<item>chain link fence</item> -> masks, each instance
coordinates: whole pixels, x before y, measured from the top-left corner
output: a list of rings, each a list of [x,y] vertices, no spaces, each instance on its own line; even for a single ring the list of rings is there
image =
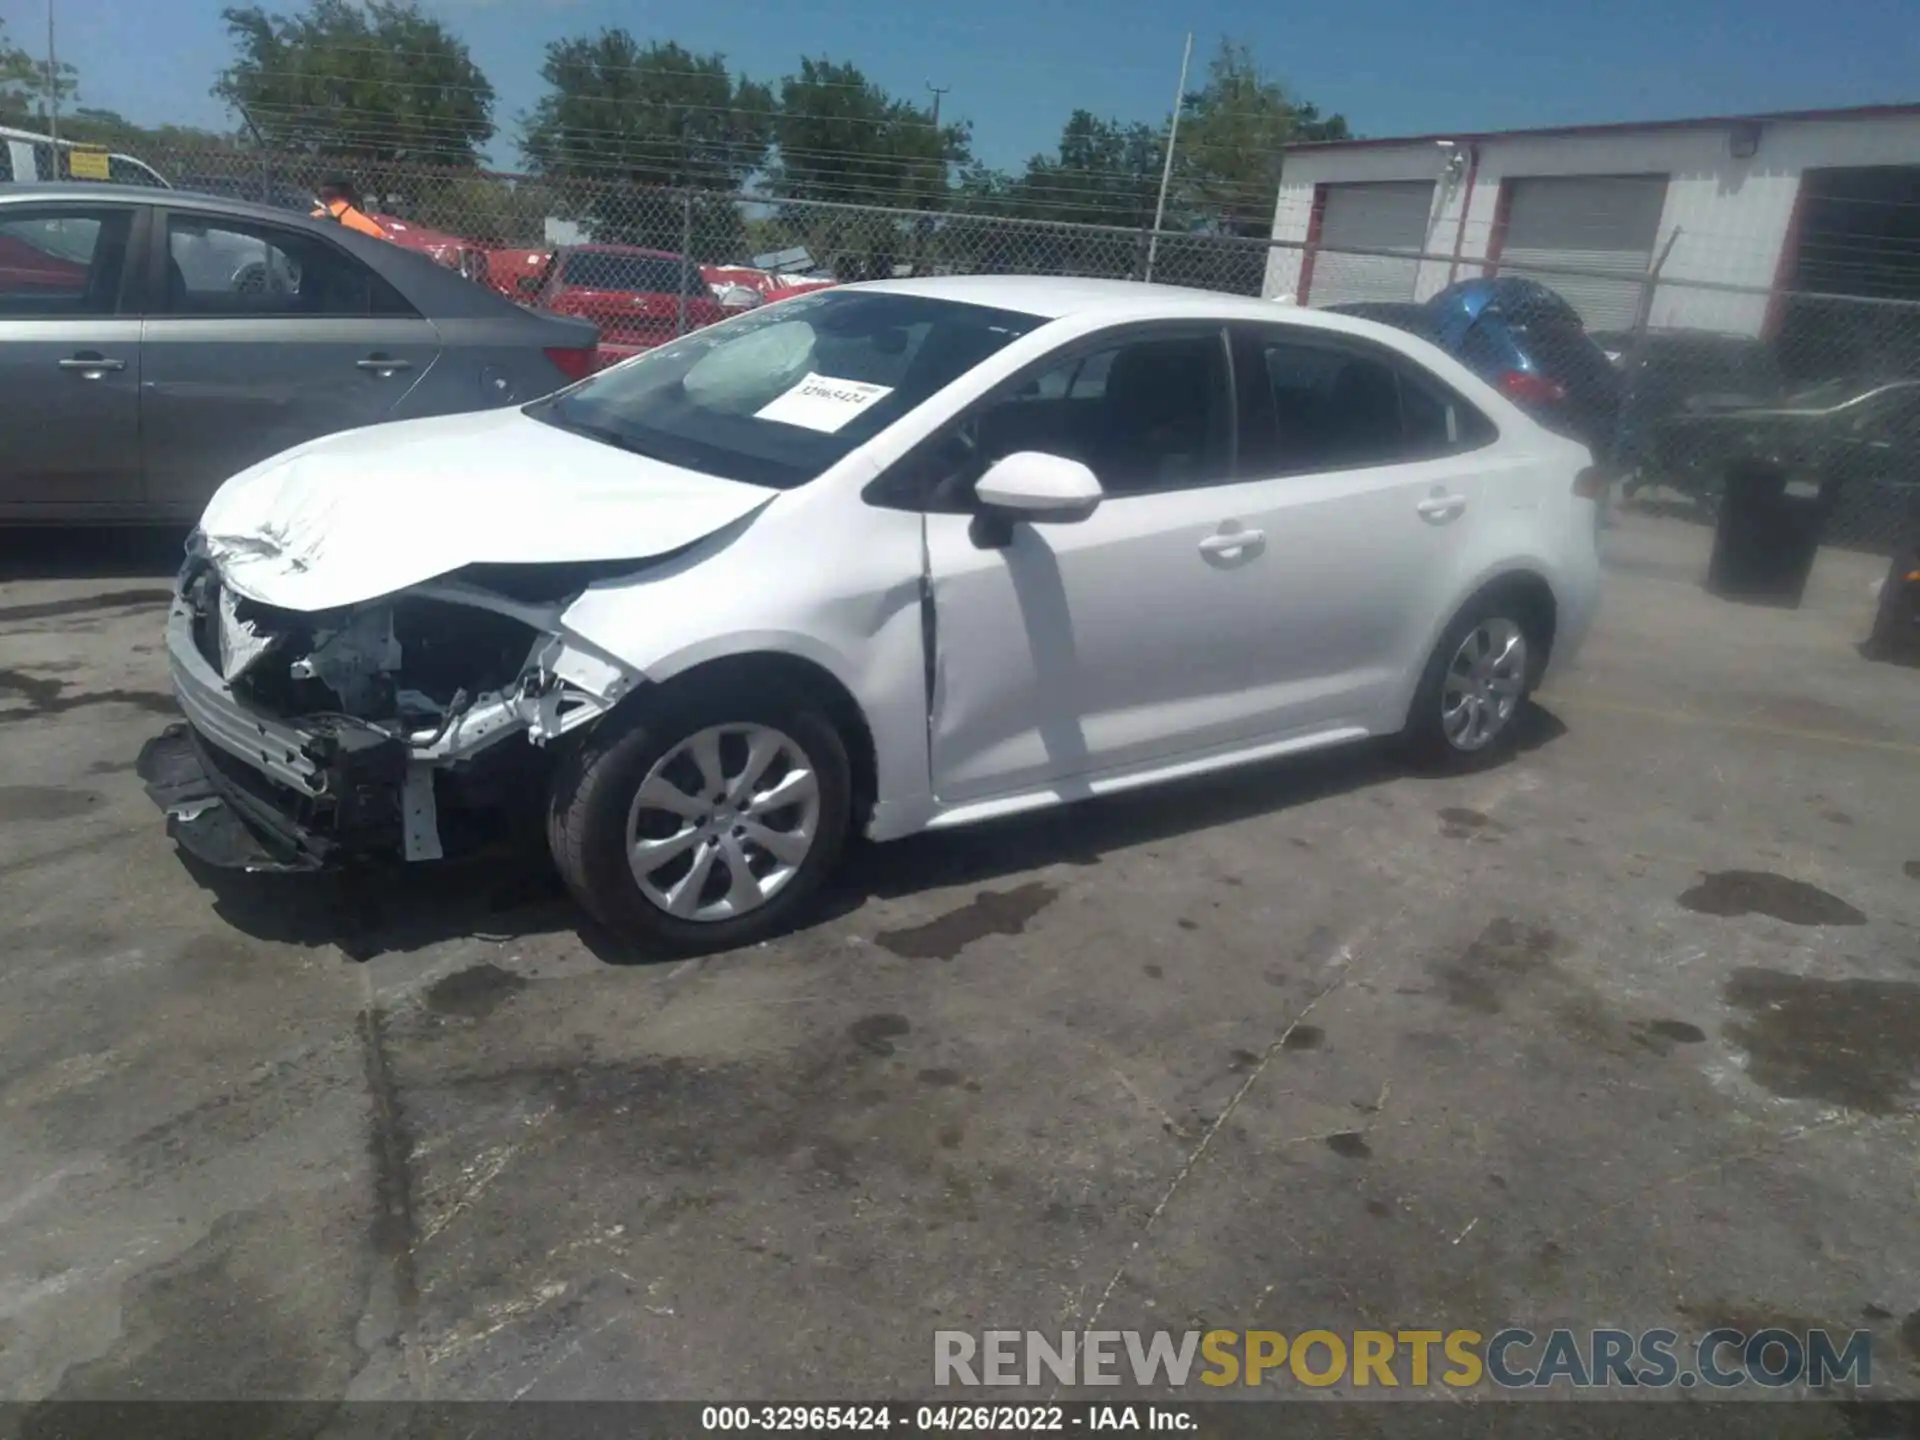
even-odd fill
[[[763,296],[802,280],[846,282],[911,275],[1030,274],[1143,280],[1293,301],[1297,291],[1322,299],[1307,274],[1336,266],[1404,276],[1407,306],[1454,279],[1474,278],[1494,268],[1476,257],[1341,249],[1257,237],[1159,232],[1144,224],[1068,223],[1004,214],[990,198],[941,210],[633,186],[612,175],[550,177],[379,163],[346,170],[390,235],[522,303],[538,303],[539,280],[557,247],[585,243],[660,251],[680,260],[685,293],[705,294],[761,279]],[[1708,521],[1731,473],[1753,466],[1825,485],[1835,498],[1826,533],[1831,542],[1887,551],[1900,543],[1913,510],[1920,452],[1920,241],[1911,255],[1875,253],[1870,294],[1810,293],[1678,278],[1664,267],[1672,240],[1645,274],[1533,264],[1525,275],[1579,303],[1600,285],[1639,287],[1630,329],[1593,330],[1618,371],[1623,389],[1611,447],[1628,502]],[[306,211],[321,180],[342,171],[337,162],[225,144],[143,157],[177,187]],[[1688,237],[1697,274],[1702,245],[1753,248],[1758,237]],[[699,325],[719,313],[711,306],[682,307],[681,325]]]

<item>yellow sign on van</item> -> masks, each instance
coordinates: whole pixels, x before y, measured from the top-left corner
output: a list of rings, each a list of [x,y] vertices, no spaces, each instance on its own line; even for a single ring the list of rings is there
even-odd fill
[[[106,150],[75,147],[68,152],[68,167],[71,178],[76,179],[106,181],[110,178],[109,155]]]

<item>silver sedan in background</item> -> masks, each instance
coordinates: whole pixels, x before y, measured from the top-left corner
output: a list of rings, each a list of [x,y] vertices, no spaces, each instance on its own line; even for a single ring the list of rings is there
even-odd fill
[[[318,436],[386,421],[484,409],[536,399],[590,372],[597,336],[592,324],[532,313],[409,250],[263,205],[145,188],[70,184],[6,187],[0,203],[0,521],[191,521],[224,479],[269,456]]]

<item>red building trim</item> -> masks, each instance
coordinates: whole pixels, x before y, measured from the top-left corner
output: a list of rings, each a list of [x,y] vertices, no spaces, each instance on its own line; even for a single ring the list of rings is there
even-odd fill
[[[1803,171],[1797,182],[1795,195],[1782,241],[1761,332],[1762,339],[1771,342],[1776,338],[1784,316],[1786,294],[1795,277],[1806,220],[1807,194],[1806,175]]]
[[[1285,153],[1429,144],[1445,138],[1460,143],[1516,137],[1536,138],[1653,132],[1721,127],[1742,123],[1842,121],[1920,116],[1920,104],[1904,103],[1833,109],[1708,117],[1642,122],[1621,122],[1488,132],[1447,132],[1399,137],[1384,137],[1334,141],[1300,142],[1282,147]]]
[[[1494,214],[1482,268],[1483,275],[1489,278],[1497,274],[1506,239],[1515,188],[1511,179],[1504,177],[1498,182]]]
[[[1324,183],[1314,185],[1308,226],[1296,285],[1295,302],[1302,305],[1308,304],[1316,254],[1321,235],[1330,187]]]

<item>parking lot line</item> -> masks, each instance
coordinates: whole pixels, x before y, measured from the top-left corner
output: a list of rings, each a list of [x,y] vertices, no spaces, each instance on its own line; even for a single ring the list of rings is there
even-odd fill
[[[1886,753],[1920,756],[1920,744],[1898,741],[1886,741],[1700,714],[1695,712],[1675,711],[1591,698],[1577,690],[1556,690],[1545,698],[1552,704],[1707,728],[1735,730],[1773,738],[1797,739]]]

